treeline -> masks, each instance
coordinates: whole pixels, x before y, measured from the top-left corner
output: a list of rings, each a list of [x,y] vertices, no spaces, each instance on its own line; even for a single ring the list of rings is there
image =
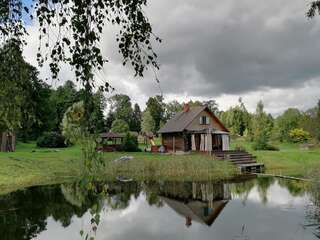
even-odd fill
[[[86,96],[84,90],[77,90],[75,84],[71,81],[66,81],[63,86],[54,89],[38,77],[38,72],[35,67],[24,61],[20,47],[16,43],[11,41],[4,45],[0,50],[0,133],[13,132],[23,141],[35,140],[50,132],[52,137],[61,133],[61,124],[65,111],[75,103],[84,100]],[[265,112],[263,102],[258,102],[255,113],[249,113],[240,97],[238,104],[225,111],[219,111],[217,102],[213,99],[206,101],[189,101],[190,107],[207,105],[222,121],[230,131],[232,135],[245,137],[249,141],[254,142],[255,149],[272,149],[270,142],[283,141],[295,142],[320,141],[320,101],[311,109],[304,111],[294,108],[289,108],[276,118]],[[98,91],[89,96],[92,100],[92,105],[90,111],[90,116],[87,120],[97,133],[108,131],[123,133],[131,132],[156,134],[165,123],[183,108],[183,103],[176,101],[165,102],[163,97],[158,95],[149,98],[146,103],[146,108],[142,112],[138,103],[132,104],[129,96],[122,94],[118,94],[106,99],[102,92]],[[0,145],[3,145],[3,137]]]
[[[289,108],[280,115],[275,117],[265,112],[263,103],[262,101],[258,102],[255,113],[248,112],[240,97],[238,105],[234,106],[223,112],[219,112],[219,116],[228,129],[230,130],[232,135],[241,136],[245,137],[246,140],[254,142],[255,149],[271,149],[275,148],[269,142],[297,142],[302,143],[310,141],[320,142],[320,99],[316,106],[306,111],[302,111],[296,108]]]
[[[240,136],[253,143],[255,149],[266,149],[273,150],[278,149],[270,143],[283,142],[297,142],[302,143],[310,141],[320,142],[320,99],[316,106],[306,111],[302,111],[295,108],[289,108],[280,115],[275,117],[265,111],[263,101],[257,103],[256,112],[250,113],[240,97],[238,104],[225,111],[220,111],[215,100],[203,101],[190,101],[189,106],[201,106],[206,105],[216,114],[230,131],[232,136]],[[175,100],[165,103],[163,97],[160,96],[150,97],[146,103],[146,108],[142,113],[138,104],[134,104],[133,108],[129,96],[123,94],[119,94],[107,99],[110,108],[106,122],[106,128],[116,132],[123,132],[132,131],[148,133],[149,132],[156,134],[163,125],[178,112],[183,109],[183,104]]]

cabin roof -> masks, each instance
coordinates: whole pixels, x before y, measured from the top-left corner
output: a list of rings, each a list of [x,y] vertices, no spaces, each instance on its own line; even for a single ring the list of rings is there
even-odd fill
[[[101,133],[100,136],[102,138],[107,138],[111,139],[118,138],[123,138],[123,135],[117,133],[111,132],[107,132],[105,133]]]
[[[167,122],[159,131],[159,133],[166,133],[181,132],[203,111],[208,111],[213,118],[220,124],[222,128],[225,132],[229,132],[224,126],[218,118],[211,112],[207,106],[199,106],[195,107],[191,107],[188,111],[183,111],[176,113],[174,117]]]

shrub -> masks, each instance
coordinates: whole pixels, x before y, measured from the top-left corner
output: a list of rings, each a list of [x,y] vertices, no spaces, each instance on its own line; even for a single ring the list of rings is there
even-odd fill
[[[123,148],[122,146],[123,151],[130,152],[139,152],[141,151],[138,146],[138,138],[135,136],[128,133],[127,133],[124,139]]]
[[[112,122],[111,131],[115,133],[128,133],[129,131],[129,126],[127,122],[121,119],[116,119],[116,120]]]
[[[281,150],[277,147],[267,143],[264,143],[262,144],[258,142],[255,142],[253,145],[253,149],[256,150],[261,150],[274,151],[278,151]]]
[[[37,146],[39,147],[56,148],[60,148],[67,147],[67,145],[65,142],[65,138],[60,134],[56,132],[47,132],[45,133],[37,139]]]
[[[289,132],[290,140],[295,143],[302,143],[306,142],[310,139],[310,135],[309,132],[306,131],[300,128],[297,128],[293,129]]]

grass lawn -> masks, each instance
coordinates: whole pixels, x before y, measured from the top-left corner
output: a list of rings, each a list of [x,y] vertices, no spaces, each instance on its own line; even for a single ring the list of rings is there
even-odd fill
[[[104,153],[105,166],[101,173],[101,178],[107,180],[115,180],[117,176],[124,176],[132,178],[136,180],[193,180],[195,181],[224,179],[233,176],[236,172],[235,167],[228,163],[223,161],[213,161],[211,157],[207,155],[196,154],[184,155],[164,155],[141,152],[139,153]],[[14,190],[30,186],[73,181],[80,177],[81,171],[81,166],[80,149],[76,146],[63,149],[41,149],[36,147],[34,143],[19,143],[17,146],[17,151],[13,153],[0,153],[0,194],[6,193]],[[307,178],[313,175],[314,171],[320,169],[320,149],[308,150],[300,150],[299,145],[295,144],[276,144],[280,147],[280,151],[253,151],[250,143],[238,138],[232,140],[232,147],[243,146],[248,151],[257,157],[257,161],[265,163],[267,173]],[[115,162],[114,160],[125,155],[129,155],[135,158],[127,162]]]
[[[141,152],[139,153],[104,153],[105,167],[102,171],[102,178],[108,180],[115,180],[117,176],[123,176],[130,177],[136,180],[196,180],[194,181],[224,179],[234,175],[237,171],[231,164],[221,161],[213,161],[211,156],[198,154],[182,155],[164,155]],[[12,153],[0,153],[0,194],[6,193],[14,190],[30,186],[73,181],[80,177],[81,171],[81,165],[80,150],[78,146],[62,149],[48,149],[38,148],[33,144],[18,143],[16,152]],[[127,162],[115,162],[114,160],[125,155],[129,155],[135,158]]]
[[[240,138],[236,139],[232,139],[232,147],[238,146],[242,146],[248,151],[257,157],[257,161],[265,164],[267,173],[290,176],[308,178],[312,176],[315,172],[315,169],[319,171],[320,167],[320,148],[309,150],[301,150],[299,144],[287,143],[276,143],[272,145],[279,147],[280,151],[254,151],[252,148],[252,144],[247,142]]]

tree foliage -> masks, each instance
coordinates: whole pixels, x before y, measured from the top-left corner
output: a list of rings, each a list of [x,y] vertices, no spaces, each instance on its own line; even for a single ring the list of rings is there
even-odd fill
[[[23,116],[32,119],[34,118],[33,114],[24,109],[23,106],[29,100],[26,96],[26,87],[31,83],[30,75],[33,75],[33,68],[23,60],[22,53],[20,46],[14,41],[8,41],[0,50],[0,119],[0,131],[14,131],[21,127],[21,121]]]
[[[172,100],[174,101],[171,101],[165,104],[165,107],[164,120],[167,121],[172,118],[173,118],[174,115],[178,112],[182,111],[183,107],[183,104],[180,103],[176,100]]]
[[[11,38],[23,43],[23,36],[27,33],[23,19],[25,15],[29,15],[31,19],[36,18],[39,23],[40,42],[37,60],[41,66],[47,60],[54,78],[56,78],[59,72],[61,63],[66,63],[70,65],[74,68],[77,79],[81,81],[84,87],[91,90],[95,86],[93,78],[93,73],[95,69],[101,69],[107,60],[101,51],[100,46],[103,29],[106,24],[116,25],[119,30],[115,38],[118,43],[119,53],[123,56],[123,65],[130,64],[133,68],[136,75],[142,76],[146,67],[150,66],[158,68],[156,60],[157,56],[154,52],[152,46],[153,40],[162,41],[153,34],[151,25],[145,15],[143,7],[147,4],[147,0],[122,0],[118,1],[104,0],[79,1],[75,0],[55,0],[51,1],[43,0],[33,0],[31,7],[21,0],[6,0],[0,4],[0,36],[2,39]],[[56,34],[49,37],[50,31],[56,31]],[[109,85],[107,82],[103,89],[109,89]],[[43,49],[48,50],[48,54],[44,53]]]
[[[301,112],[297,109],[293,108],[289,108],[281,115],[276,119],[276,127],[278,131],[278,139],[281,141],[289,141],[290,139],[290,131],[299,127],[302,119],[302,116]]]
[[[264,106],[262,101],[259,101],[257,105],[256,112],[254,116],[253,123],[253,131],[254,149],[259,150],[268,150],[269,148],[269,140],[270,138],[273,125],[272,117],[270,115],[266,114],[264,110]]]
[[[230,130],[233,135],[237,135],[241,136],[248,135],[246,136],[252,135],[252,117],[250,113],[247,110],[241,98],[239,98],[239,104],[235,106],[230,108],[226,111],[220,113],[221,119],[222,121],[225,125]]]
[[[150,114],[153,119],[154,123],[154,127],[152,130],[153,133],[156,133],[160,128],[161,121],[164,119],[165,105],[163,101],[163,97],[159,95],[157,95],[157,96],[149,98],[146,104],[147,106],[147,112],[148,110]]]
[[[155,122],[149,110],[146,110],[143,114],[141,128],[142,126],[142,132],[144,133],[148,133],[153,132],[153,131],[155,128]]]
[[[289,136],[291,141],[297,143],[302,143],[307,142],[310,138],[310,134],[306,131],[301,128],[296,128],[291,130],[290,129]]]
[[[112,124],[111,131],[115,133],[128,133],[130,129],[129,130],[129,126],[127,122],[121,119],[116,119]]]
[[[141,110],[138,104],[136,103],[134,106],[132,118],[130,122],[130,130],[133,131],[137,132],[141,132],[141,128],[142,114]]]

